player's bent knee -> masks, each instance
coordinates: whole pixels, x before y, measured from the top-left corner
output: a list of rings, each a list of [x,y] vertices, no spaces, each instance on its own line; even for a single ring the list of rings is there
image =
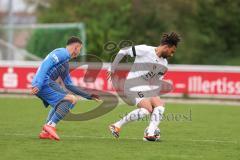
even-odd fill
[[[75,105],[77,101],[77,97],[73,95],[69,94],[65,96],[64,99],[64,100],[68,100],[69,101],[74,105]]]
[[[161,99],[159,98],[161,97],[152,97],[151,100],[152,105],[155,107],[160,106],[164,106],[165,104],[163,100]]]
[[[152,113],[153,109],[153,108],[150,101],[148,99],[144,99],[142,100],[138,103],[138,107],[140,108],[144,108],[144,109],[148,110],[148,112]]]

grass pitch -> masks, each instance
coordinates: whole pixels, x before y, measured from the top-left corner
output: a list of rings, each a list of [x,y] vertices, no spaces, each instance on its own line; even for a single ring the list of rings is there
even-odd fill
[[[135,108],[125,105],[121,105],[111,112],[98,118],[89,121],[71,122],[63,121],[58,126],[58,133],[61,139],[59,142],[47,140],[39,140],[38,135],[47,115],[48,109],[45,109],[39,100],[34,98],[0,98],[0,160],[9,160],[13,159],[24,160],[56,160],[75,159],[100,160],[115,159],[124,160],[128,159],[143,160],[196,160],[200,159],[209,160],[240,160],[240,106],[208,105],[200,104],[196,105],[190,104],[167,104],[167,108],[164,121],[160,124],[161,134],[161,142],[142,142],[143,132],[148,123],[147,118],[141,121],[128,124],[122,130],[119,141],[113,138],[107,129],[108,125],[117,120],[128,112]],[[94,102],[88,101],[79,102],[73,112],[84,112],[98,105]]]

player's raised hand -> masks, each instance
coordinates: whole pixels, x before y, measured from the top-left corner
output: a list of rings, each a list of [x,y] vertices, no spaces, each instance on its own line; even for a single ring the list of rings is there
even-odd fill
[[[75,96],[71,94],[67,94],[64,98],[64,100],[68,100],[69,101],[73,104],[76,104],[78,100],[79,99]]]
[[[39,91],[40,90],[36,87],[32,87],[31,90],[31,94],[34,95],[38,93]]]

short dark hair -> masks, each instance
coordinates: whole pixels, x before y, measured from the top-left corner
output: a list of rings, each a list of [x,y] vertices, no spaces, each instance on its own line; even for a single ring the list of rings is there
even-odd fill
[[[176,47],[179,41],[180,43],[180,39],[181,40],[179,35],[177,33],[173,32],[169,33],[164,33],[161,39],[160,44],[162,45],[166,45],[173,46],[175,45]]]
[[[67,45],[69,45],[73,43],[77,43],[82,44],[82,41],[77,37],[74,36],[70,37],[67,41]]]

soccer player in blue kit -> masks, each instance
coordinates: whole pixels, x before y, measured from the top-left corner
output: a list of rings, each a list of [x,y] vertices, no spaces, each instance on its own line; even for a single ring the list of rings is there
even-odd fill
[[[87,93],[74,86],[69,73],[69,63],[70,59],[75,58],[79,55],[82,47],[82,43],[80,39],[76,37],[72,37],[68,39],[66,48],[58,48],[49,53],[42,63],[38,69],[36,74],[32,82],[32,87],[31,94],[35,95],[42,100],[46,108],[49,104],[52,107],[49,112],[46,122],[39,136],[40,139],[49,139],[60,140],[60,139],[56,132],[56,127],[57,123],[65,117],[74,106],[76,104],[77,100],[76,96],[63,90],[62,88],[56,81],[59,77],[62,80],[66,89],[75,94],[90,100],[94,100],[98,101],[99,97],[96,95]]]

